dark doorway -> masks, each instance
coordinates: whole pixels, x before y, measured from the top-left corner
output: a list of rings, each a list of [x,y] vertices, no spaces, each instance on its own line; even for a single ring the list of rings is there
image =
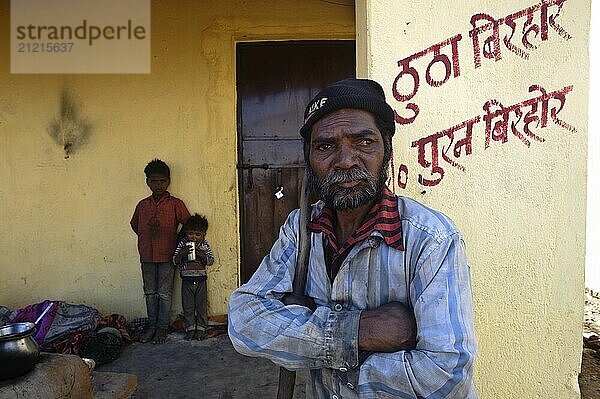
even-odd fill
[[[355,42],[347,40],[333,41],[302,41],[280,42],[240,43],[236,47],[237,89],[238,165],[239,172],[241,255],[241,283],[247,282],[271,247],[278,235],[279,228],[290,211],[299,206],[299,189],[303,175],[304,162],[302,150],[302,143],[298,130],[303,121],[303,115],[306,104],[322,88],[331,82],[355,76]]]

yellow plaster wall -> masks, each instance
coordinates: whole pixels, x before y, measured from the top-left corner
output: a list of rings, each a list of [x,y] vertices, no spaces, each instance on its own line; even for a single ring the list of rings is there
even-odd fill
[[[143,173],[144,165],[155,156],[164,160],[172,167],[171,193],[185,201],[190,211],[207,214],[210,225],[208,235],[216,260],[209,272],[209,314],[225,314],[229,293],[238,286],[239,252],[237,175],[236,171],[235,42],[242,40],[328,39],[354,38],[354,11],[352,2],[294,1],[151,1],[152,73],[145,75],[10,75],[9,50],[9,0],[0,0],[0,192],[0,305],[17,308],[49,298],[94,306],[106,314],[115,312],[130,317],[145,315],[135,235],[130,229],[129,220],[137,202],[149,194]],[[48,136],[47,127],[58,114],[60,93],[66,89],[92,128],[89,141],[66,160],[62,149]],[[176,279],[173,313],[180,312],[179,280]]]
[[[412,63],[421,76],[420,89],[411,101],[419,105],[420,113],[412,124],[400,126],[394,139],[395,177],[401,164],[407,165],[409,173],[405,190],[395,185],[396,192],[413,197],[450,215],[465,235],[473,279],[479,355],[476,366],[476,383],[481,398],[579,398],[577,375],[580,369],[584,279],[588,73],[588,35],[591,1],[567,0],[557,21],[572,37],[566,41],[550,26],[548,40],[543,42],[524,60],[511,52],[501,43],[502,60],[483,59],[480,68],[474,68],[473,47],[469,36],[471,16],[480,12],[499,18],[538,4],[537,0],[506,0],[458,2],[377,0],[357,2],[357,63],[360,75],[373,77],[383,85],[396,110],[411,115],[392,95],[393,82],[400,71],[397,62],[459,33],[463,35],[459,45],[460,75],[439,87],[431,87],[425,81],[425,69],[434,55],[428,55]],[[507,106],[538,96],[527,92],[531,84],[539,84],[550,92],[573,84],[573,91],[568,94],[559,118],[576,127],[577,133],[571,133],[550,121],[545,129],[534,129],[545,141],[532,141],[529,148],[510,132],[506,143],[493,141],[485,150],[483,120],[473,127],[472,155],[453,158],[465,168],[464,172],[451,166],[440,157],[440,166],[446,171],[443,180],[437,186],[427,187],[418,184],[417,175],[426,169],[418,165],[417,148],[410,147],[412,142],[484,113],[482,105],[493,97]],[[448,141],[440,140],[440,151],[449,145]],[[464,129],[456,135],[456,140],[466,137]],[[520,44],[521,37],[517,31],[514,42]]]

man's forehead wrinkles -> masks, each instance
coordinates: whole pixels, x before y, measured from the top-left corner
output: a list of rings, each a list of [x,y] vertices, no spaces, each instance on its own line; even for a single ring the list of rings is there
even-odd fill
[[[368,128],[349,132],[348,135],[352,137],[361,137],[377,135],[379,134],[379,132],[375,130]]]
[[[342,131],[324,130],[318,132],[312,141],[315,142],[333,141],[344,137],[348,137],[354,139],[368,137],[379,136],[379,131],[369,128],[365,128],[363,129],[359,128],[357,129],[346,129]]]
[[[316,137],[312,139],[313,144],[315,142],[321,143],[326,142],[333,142],[335,139],[333,135],[321,135]]]

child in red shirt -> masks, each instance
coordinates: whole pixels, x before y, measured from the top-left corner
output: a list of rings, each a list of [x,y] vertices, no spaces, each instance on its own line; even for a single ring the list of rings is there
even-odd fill
[[[170,318],[171,303],[175,269],[172,263],[172,258],[177,242],[177,230],[180,225],[186,222],[190,214],[182,200],[172,196],[167,190],[170,183],[170,170],[167,164],[160,160],[154,159],[145,166],[146,183],[152,192],[152,195],[141,200],[136,207],[130,223],[133,230],[138,235],[138,249],[140,256],[143,284],[148,320],[148,326],[142,337],[140,342],[148,342],[163,343],[166,339]]]

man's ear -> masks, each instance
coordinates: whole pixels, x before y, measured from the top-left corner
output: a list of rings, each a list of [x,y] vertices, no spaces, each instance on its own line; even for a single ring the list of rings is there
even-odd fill
[[[146,183],[149,188],[149,179],[150,178],[146,177]]]

